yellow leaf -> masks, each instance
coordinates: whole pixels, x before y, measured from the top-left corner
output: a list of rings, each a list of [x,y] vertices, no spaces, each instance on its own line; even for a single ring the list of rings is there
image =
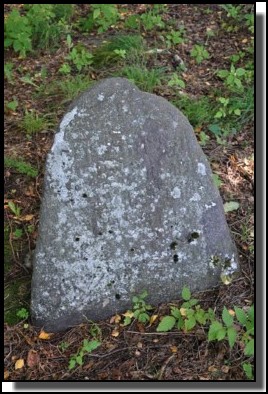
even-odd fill
[[[187,314],[187,309],[185,308],[180,308],[180,312],[182,316],[186,316]]]
[[[208,371],[211,372],[215,372],[219,370],[213,365],[211,366],[209,366]]]
[[[119,335],[119,331],[116,329],[113,330],[111,335],[114,337],[118,337]]]
[[[127,317],[131,318],[135,315],[134,314],[133,312],[128,310],[128,311],[123,314],[121,314],[125,317]]]
[[[28,214],[30,215],[26,215],[20,218],[22,221],[31,221],[33,219],[34,215],[32,214]]]
[[[242,43],[247,43],[248,41],[248,39],[246,38],[242,40]]]
[[[153,324],[158,317],[158,315],[152,315],[150,318],[150,326]]]
[[[7,371],[8,370],[4,371],[4,380],[7,380],[9,376],[9,372]]]
[[[228,312],[231,316],[235,316],[235,311],[231,309],[229,309]]]
[[[51,338],[50,337],[54,334],[50,333],[46,333],[45,331],[41,330],[41,331],[38,338],[43,340],[47,340]]]
[[[22,359],[18,359],[15,364],[15,370],[20,369],[24,367],[24,360]]]
[[[177,349],[178,350],[176,346],[171,346],[170,349],[172,353],[177,353]]]

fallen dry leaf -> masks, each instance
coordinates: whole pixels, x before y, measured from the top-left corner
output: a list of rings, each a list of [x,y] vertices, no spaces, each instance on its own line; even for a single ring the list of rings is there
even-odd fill
[[[18,359],[15,364],[15,370],[20,369],[24,367],[24,360],[22,359]]]
[[[4,372],[4,380],[7,380],[9,376],[9,373],[6,369]]]
[[[29,214],[29,215],[22,216],[20,219],[20,220],[25,221],[31,221],[33,219],[34,215],[33,214]]]
[[[117,314],[118,315],[112,316],[112,319],[111,317],[110,322],[111,324],[115,323],[119,323],[121,320],[121,316]]]
[[[182,316],[186,316],[187,314],[187,309],[185,308],[180,308],[180,312]]]
[[[211,372],[215,372],[219,370],[214,366],[209,366],[208,371]]]
[[[138,342],[137,345],[137,346],[140,350],[143,346],[142,342]]]
[[[31,368],[32,368],[38,364],[40,359],[39,355],[36,350],[30,349],[32,350],[29,350],[27,357],[27,366]]]
[[[231,316],[235,316],[235,311],[231,309],[229,309],[228,312]]]
[[[135,315],[134,314],[133,312],[128,310],[128,311],[122,314],[124,317],[128,317],[131,318]]]
[[[228,373],[230,368],[230,367],[226,365],[224,365],[225,366],[222,366],[221,370],[223,371],[221,372]]]
[[[116,329],[114,329],[111,334],[113,337],[118,337],[119,335],[119,331]]]
[[[50,339],[53,334],[51,333],[47,333],[44,331],[42,329],[38,337],[39,339],[46,340]]]
[[[170,349],[172,353],[177,353],[177,349],[178,350],[176,346],[171,346]]]
[[[151,327],[152,323],[153,324],[158,317],[158,315],[152,315],[150,318],[150,323],[149,321]]]

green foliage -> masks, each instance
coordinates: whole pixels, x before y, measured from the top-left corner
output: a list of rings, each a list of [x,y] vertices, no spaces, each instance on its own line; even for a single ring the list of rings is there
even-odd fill
[[[29,316],[29,312],[24,308],[20,308],[22,309],[18,310],[16,316],[17,314],[17,318],[18,316],[21,320],[28,319]]]
[[[78,76],[71,76],[64,80],[60,81],[55,81],[55,83],[50,87],[52,91],[56,91],[62,95],[64,99],[63,102],[66,102],[71,100],[78,96],[81,92],[85,91],[92,83],[92,81],[86,76],[80,75],[76,75]]]
[[[203,45],[199,45],[197,44],[195,45],[194,45],[190,53],[191,57],[195,58],[195,59],[198,65],[199,64],[205,59],[209,59],[209,54],[207,50],[205,49]]]
[[[169,331],[175,326],[176,322],[176,318],[173,316],[164,316],[160,323],[159,324],[156,330],[156,331],[161,332],[165,332]]]
[[[240,5],[235,6],[231,4],[225,4],[223,5],[219,5],[226,11],[228,19],[229,17],[235,19],[237,21],[239,21],[241,18],[241,12],[242,6]]]
[[[117,8],[115,4],[91,4],[91,5],[93,12],[93,20],[95,25],[98,26],[98,33],[101,33],[107,31],[111,25],[115,24],[118,18],[119,18],[119,14]]]
[[[155,12],[151,11],[147,12],[149,13],[144,13],[140,16],[140,20],[141,24],[144,29],[144,30],[149,31],[154,29],[157,27],[162,28],[165,26],[163,21],[162,20],[160,15],[156,15]]]
[[[13,78],[13,70],[14,64],[10,62],[8,62],[4,64],[4,77],[9,81],[7,82],[12,82]]]
[[[93,339],[95,340],[88,341],[87,339],[83,339],[83,344],[80,350],[74,355],[72,355],[69,361],[69,369],[73,369],[76,365],[80,365],[79,366],[83,365],[83,358],[85,354],[90,353],[101,345],[101,342],[97,340]]]
[[[139,29],[140,29],[140,16],[138,15],[130,15],[130,16],[126,18],[125,23],[124,21],[125,28],[134,30]]]
[[[242,82],[247,81],[251,82],[250,81],[252,77],[250,73],[246,70],[243,68],[237,68],[237,70],[233,64],[231,64],[230,71],[226,70],[218,70],[217,75],[222,79],[223,79],[227,87],[228,87],[232,90],[239,91],[243,91],[244,87]]]
[[[184,41],[185,32],[185,28],[181,26],[180,30],[174,31],[176,30],[172,30],[166,35],[166,39],[167,47],[170,48],[179,44],[182,44],[185,40]]]
[[[213,173],[212,176],[213,181],[215,186],[218,188],[222,185],[222,182],[218,174]]]
[[[253,380],[253,378],[254,378],[252,365],[248,363],[243,363],[243,369],[246,375],[246,376],[249,380]]]
[[[123,76],[125,76],[132,82],[138,86],[141,90],[149,92],[153,92],[154,89],[161,84],[161,77],[163,73],[163,69],[154,69],[150,70],[143,66],[142,67],[136,66],[128,66],[123,68],[121,72]]]
[[[21,210],[19,206],[17,205],[12,201],[10,201],[9,203],[8,201],[8,206],[12,212],[16,217],[20,217],[21,213]]]
[[[183,300],[188,301],[191,299],[191,293],[189,288],[185,286],[184,285],[182,292],[182,296]]]
[[[175,73],[174,72],[171,78],[168,82],[168,86],[172,87],[173,86],[177,86],[183,88],[185,88],[185,83],[181,78],[177,77],[179,76]]]
[[[5,157],[4,160],[4,166],[16,170],[18,173],[27,175],[27,176],[35,178],[38,174],[38,170],[35,168],[30,164],[20,159],[9,157]]]
[[[150,305],[145,302],[145,297],[146,299],[148,295],[147,291],[145,291],[139,295],[132,298],[133,306],[133,314],[134,318],[135,318],[142,323],[145,323],[149,321],[150,317],[148,313],[147,312],[153,309],[151,305]]]
[[[27,17],[21,15],[17,9],[13,9],[10,14],[6,18],[4,27],[5,31],[4,45],[6,49],[8,46],[13,48],[15,52],[19,52],[21,57],[25,57],[27,52],[32,51],[32,44],[31,40],[32,36],[32,28]]]
[[[15,98],[14,100],[7,103],[6,102],[5,108],[6,110],[6,108],[14,112],[15,112],[18,106],[18,102]]]
[[[211,107],[212,103],[209,97],[203,96],[197,98],[189,97],[186,95],[181,95],[172,102],[178,109],[182,111],[189,120],[189,121],[193,127],[199,127],[207,124],[213,119],[213,115],[211,113]]]
[[[205,146],[210,139],[210,137],[203,131],[202,130],[199,134],[199,142],[201,146]]]
[[[12,235],[13,235],[14,239],[18,239],[22,237],[23,233],[23,230],[18,228],[16,228]]]
[[[81,45],[78,45],[74,47],[66,58],[66,59],[71,61],[75,66],[78,71],[80,71],[85,67],[90,66],[93,62],[93,56],[85,47]]]
[[[43,130],[47,127],[47,122],[45,118],[46,117],[40,116],[37,112],[33,111],[30,111],[26,110],[24,117],[20,124],[21,128],[25,131],[28,136],[32,136],[35,133],[39,132]]]
[[[71,345],[67,342],[64,341],[59,344],[59,349],[63,352],[65,352],[68,348],[68,347]]]

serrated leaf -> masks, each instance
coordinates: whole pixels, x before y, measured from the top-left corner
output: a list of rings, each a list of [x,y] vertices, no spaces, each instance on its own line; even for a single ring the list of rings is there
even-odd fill
[[[245,325],[247,321],[247,316],[245,312],[243,311],[244,310],[235,306],[234,308],[236,317],[239,323],[243,325]]]
[[[87,352],[91,352],[101,345],[101,342],[100,342],[96,340],[89,341],[85,340],[84,339],[83,346],[83,350]]]
[[[226,330],[224,327],[222,328],[218,331],[216,335],[216,339],[219,341],[224,339],[226,335]]]
[[[226,326],[227,327],[231,327],[233,324],[233,315],[232,317],[225,306],[222,313],[222,318],[224,323]]]
[[[189,302],[190,306],[194,306],[198,304],[199,301],[196,299],[190,299]]]
[[[252,365],[248,363],[243,363],[243,369],[248,379],[253,379],[253,372]]]
[[[149,321],[149,315],[146,313],[140,313],[138,317],[138,320],[143,323],[147,323],[145,322]]]
[[[195,317],[199,324],[200,323],[202,325],[204,325],[206,322],[206,315],[204,310],[202,309],[198,310],[195,314]]]
[[[24,367],[24,360],[22,359],[18,359],[15,364],[15,370],[20,369]]]
[[[229,327],[227,330],[227,334],[229,345],[232,348],[234,345],[236,340],[237,334],[237,332],[235,328],[233,327]]]
[[[185,329],[188,331],[195,327],[196,323],[196,320],[194,316],[193,316],[189,317],[189,318],[185,320]]]
[[[69,362],[69,369],[73,369],[74,368],[76,364],[76,360],[72,358]]]
[[[94,10],[93,15],[93,19],[97,19],[100,15],[100,8],[99,10],[98,8]]]
[[[244,350],[244,354],[247,356],[253,356],[254,354],[254,339],[251,339],[247,344]]]
[[[224,205],[224,211],[225,213],[236,210],[239,208],[239,203],[234,201],[229,201],[231,202],[226,202]]]
[[[189,301],[191,297],[191,293],[189,288],[185,286],[184,285],[182,292],[182,297],[185,301]]]
[[[176,320],[173,316],[164,316],[164,317],[159,324],[156,330],[158,332],[165,332],[169,331],[175,326]]]
[[[223,328],[222,323],[221,323],[217,321],[213,321],[210,326],[208,334],[208,341],[211,341],[217,339],[217,333]]]
[[[240,77],[241,76],[243,76],[246,72],[246,70],[242,68],[238,68],[236,71],[236,75]]]
[[[254,305],[252,305],[249,310],[248,313],[248,315],[251,321],[254,322]]]
[[[173,316],[177,319],[179,319],[181,316],[180,310],[179,309],[175,307],[171,307],[171,312],[172,316]]]

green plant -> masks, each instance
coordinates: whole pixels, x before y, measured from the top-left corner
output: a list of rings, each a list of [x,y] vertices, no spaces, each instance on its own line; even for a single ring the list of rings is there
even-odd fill
[[[10,62],[8,62],[4,64],[4,77],[9,81],[7,82],[11,82],[13,79],[13,70],[14,64]]]
[[[185,83],[182,79],[178,77],[177,73],[173,73],[171,78],[168,82],[168,86],[173,87],[173,86],[177,86],[184,89],[185,87]]]
[[[71,61],[75,65],[77,70],[80,71],[85,67],[91,65],[93,62],[93,56],[85,47],[81,45],[78,45],[74,47],[66,58],[66,59]]]
[[[20,159],[15,158],[11,157],[5,157],[4,160],[4,166],[16,170],[18,173],[27,175],[27,176],[35,178],[38,174],[38,170],[28,163]]]
[[[134,30],[140,29],[140,16],[138,15],[130,15],[129,18],[128,16],[124,22],[125,28],[129,29],[133,29]]]
[[[150,70],[143,66],[142,67],[138,66],[127,66],[122,69],[121,74],[137,85],[140,89],[148,92],[152,92],[156,86],[160,85],[161,83],[161,77],[163,73],[163,69],[154,69]]]
[[[30,136],[45,129],[47,126],[47,122],[44,116],[40,116],[39,114],[34,111],[30,111],[26,110],[25,113],[24,117],[20,124],[21,128],[26,132],[26,134]]]
[[[107,31],[111,25],[115,24],[118,18],[119,18],[119,14],[117,8],[115,4],[91,4],[91,5],[93,12],[93,17],[94,25],[95,23],[98,27],[98,33],[101,33]]]
[[[235,6],[231,4],[223,4],[225,5],[220,5],[222,9],[223,8],[226,11],[227,15],[228,18],[232,18],[236,20],[240,20],[241,18],[241,14],[242,6],[240,5]]]
[[[17,314],[17,318],[18,316],[21,320],[28,319],[29,315],[29,312],[24,308],[22,308],[18,310],[16,316]]]
[[[15,112],[18,106],[18,102],[15,98],[13,101],[6,103],[5,108],[7,108],[7,109],[12,111]]]
[[[10,14],[6,18],[4,26],[5,34],[4,43],[4,47],[13,47],[14,51],[19,53],[21,57],[25,57],[27,52],[32,51],[32,29],[29,22],[28,18],[20,15],[19,11],[17,9],[13,9]]]
[[[201,146],[205,146],[210,139],[210,137],[203,131],[202,130],[199,134],[199,142]]]
[[[59,346],[60,350],[63,352],[65,352],[68,348],[68,347],[71,345],[67,342],[64,341],[60,343]]]
[[[209,54],[207,50],[205,49],[203,45],[199,45],[197,44],[195,45],[194,45],[190,53],[191,57],[195,58],[195,59],[198,65],[199,64],[205,59],[209,59]]]
[[[186,95],[181,95],[173,101],[174,105],[186,115],[189,121],[193,127],[199,127],[207,124],[213,119],[213,115],[211,113],[212,102],[210,98],[206,96],[201,96],[197,98],[190,97]]]
[[[129,310],[123,315],[125,316],[123,324],[125,326],[130,324],[133,317],[136,318],[139,322],[144,323],[148,322],[150,320],[150,316],[147,312],[153,309],[152,306],[146,303],[145,298],[147,298],[148,294],[148,292],[147,291],[143,291],[140,295],[134,296],[132,299],[133,306],[133,310]]]
[[[57,81],[52,85],[48,91],[55,91],[61,94],[63,98],[62,102],[66,102],[71,100],[76,97],[82,92],[86,90],[92,83],[92,82],[87,76],[79,75],[75,75],[77,76],[72,76],[67,78],[67,79],[61,81]]]
[[[245,90],[244,89],[244,85],[243,87],[242,81],[246,80],[249,77],[251,77],[248,73],[244,68],[237,68],[237,70],[233,64],[231,64],[230,71],[226,70],[219,70],[217,73],[218,76],[225,81],[226,86],[232,89],[236,88],[237,89],[241,91]]]
[[[63,74],[70,74],[71,72],[71,66],[67,63],[63,63],[61,67],[60,67],[58,71]]]
[[[213,173],[212,176],[213,181],[214,185],[218,188],[222,185],[222,182],[218,174]]]
[[[126,59],[126,50],[122,49],[115,49],[114,52],[115,54],[119,56],[119,57],[124,59],[125,57]]]
[[[20,217],[21,213],[21,211],[20,207],[13,202],[14,201],[9,201],[8,204],[8,206],[12,212],[15,216],[16,217]]]
[[[144,13],[140,16],[140,20],[143,27],[146,31],[149,31],[154,29],[157,27],[162,28],[165,26],[163,21],[162,20],[160,15],[154,15],[156,14],[152,11],[147,12],[149,13]]]
[[[12,233],[12,235],[15,239],[19,239],[21,238],[23,234],[23,230],[18,228]]]
[[[76,365],[83,365],[83,358],[85,354],[90,353],[101,345],[101,342],[97,340],[93,339],[95,340],[88,341],[87,339],[83,339],[83,344],[80,350],[75,354],[71,356],[69,363],[69,369],[73,369]]]
[[[179,31],[171,30],[166,36],[167,47],[170,48],[173,46],[175,46],[184,42],[185,28],[183,27],[181,27]]]

